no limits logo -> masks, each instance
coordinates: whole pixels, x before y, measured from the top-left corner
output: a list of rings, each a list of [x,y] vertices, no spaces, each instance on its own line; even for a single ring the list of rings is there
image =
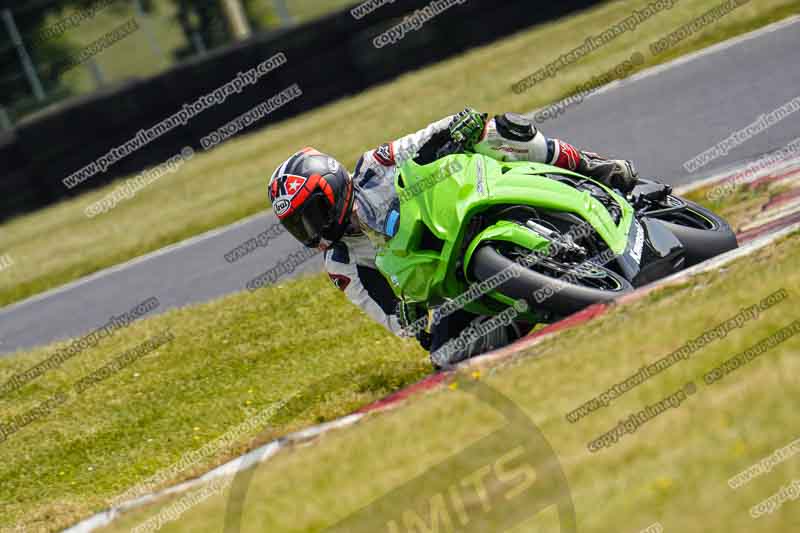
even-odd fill
[[[575,510],[567,480],[556,454],[540,430],[514,402],[482,381],[460,376],[450,386],[459,393],[468,395],[502,415],[505,425],[409,480],[324,530],[328,533],[406,533],[422,531],[491,531],[499,533],[529,522],[538,514],[553,509],[542,516],[558,520],[560,533],[577,533]],[[249,530],[249,523],[272,530],[260,517],[248,517],[244,507],[256,469],[252,468],[238,473],[231,489],[226,509],[224,533],[236,533]],[[311,387],[306,394],[332,394],[329,384],[351,383],[337,375]],[[393,464],[371,464],[375,476]],[[409,431],[408,439],[416,438]]]

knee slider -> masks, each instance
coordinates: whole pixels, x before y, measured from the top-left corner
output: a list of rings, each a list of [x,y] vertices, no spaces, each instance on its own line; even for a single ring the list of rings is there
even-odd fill
[[[505,139],[522,142],[529,142],[535,137],[538,131],[532,120],[527,118],[522,115],[513,113],[504,113],[506,114],[496,116],[495,121],[498,133]]]

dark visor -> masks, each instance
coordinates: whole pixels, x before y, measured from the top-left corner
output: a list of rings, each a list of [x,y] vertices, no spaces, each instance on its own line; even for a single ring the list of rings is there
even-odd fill
[[[291,214],[282,221],[284,226],[291,235],[308,247],[315,247],[319,244],[322,233],[325,228],[329,223],[328,214],[331,208],[323,193],[319,192],[315,192],[301,207],[297,212]]]

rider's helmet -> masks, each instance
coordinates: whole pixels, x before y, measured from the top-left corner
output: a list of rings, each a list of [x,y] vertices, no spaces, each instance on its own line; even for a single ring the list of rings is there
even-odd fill
[[[333,242],[338,241],[344,234],[349,224],[354,199],[352,178],[346,169],[333,158],[312,148],[305,148],[292,156],[277,168],[270,179],[268,187],[268,193],[274,212],[288,232],[307,247],[314,248],[324,241]]]

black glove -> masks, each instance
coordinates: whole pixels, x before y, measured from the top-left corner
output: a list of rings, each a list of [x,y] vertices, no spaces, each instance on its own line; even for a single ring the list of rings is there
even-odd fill
[[[627,160],[616,160],[604,158],[594,153],[581,151],[581,161],[578,167],[578,172],[592,178],[596,179],[609,186],[619,190],[625,194],[629,193],[636,185],[638,181],[638,173],[632,163]]]

